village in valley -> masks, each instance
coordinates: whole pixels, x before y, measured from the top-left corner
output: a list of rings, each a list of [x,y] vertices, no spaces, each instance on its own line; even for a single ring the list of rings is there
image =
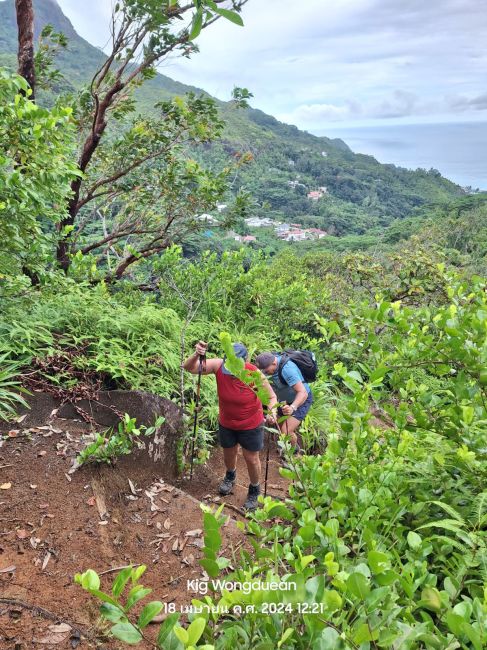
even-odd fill
[[[265,229],[266,232],[273,232],[276,239],[286,242],[298,242],[308,240],[316,240],[328,236],[328,232],[320,228],[306,227],[298,223],[291,223],[283,222],[267,217],[252,216],[243,220],[248,230],[261,229]],[[241,243],[248,244],[259,241],[258,233],[241,235],[231,230],[226,232],[225,237]],[[197,219],[206,223],[211,229],[204,233],[211,238],[214,234],[213,228],[217,228],[221,226],[220,219],[210,214],[200,214]],[[326,187],[320,187],[316,190],[312,190],[307,193],[307,198],[311,201],[317,201],[323,198],[327,193]],[[217,204],[217,210],[219,214],[224,213],[227,208],[227,204]],[[289,184],[299,183],[297,181],[288,181]]]

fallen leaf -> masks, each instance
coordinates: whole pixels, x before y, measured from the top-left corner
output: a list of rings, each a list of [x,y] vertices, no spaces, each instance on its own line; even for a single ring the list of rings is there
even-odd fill
[[[0,484],[0,489],[3,490],[7,490],[11,488],[12,484],[9,482],[10,483],[5,483],[1,485]]]
[[[65,623],[61,623],[59,624],[55,624],[48,627],[44,636],[35,638],[33,640],[34,643],[49,645],[56,645],[62,643],[66,640],[69,635],[71,631],[71,626]]]
[[[177,537],[172,546],[172,551],[177,551],[179,547],[179,537],[178,539]]]
[[[8,567],[0,569],[0,574],[10,573],[15,571],[17,566],[13,565],[8,566]]]
[[[31,484],[30,487],[31,489],[35,489],[37,488],[37,484]]]
[[[40,570],[45,570],[51,557],[51,553],[48,551],[45,556],[42,565],[42,569]]]
[[[172,525],[172,523],[170,519],[168,518],[164,521],[163,525],[166,530],[169,530]]]
[[[37,455],[39,456],[37,457],[41,457],[46,455],[48,453],[44,450],[40,450],[42,451],[39,451]]]
[[[29,535],[29,533],[24,529],[18,529],[16,532],[16,537],[17,535],[18,539],[24,539],[28,537]]]
[[[69,483],[70,482],[72,481],[72,480],[70,476],[66,473],[65,472],[65,476]]]
[[[28,414],[24,414],[24,415],[20,416],[14,420],[16,421],[14,422],[20,423],[26,418]]]
[[[185,536],[188,537],[197,537],[201,536],[203,531],[200,529],[194,529],[196,530],[186,531]]]
[[[182,563],[187,565],[190,566],[194,564],[195,559],[193,555],[191,554],[186,557],[183,558]]]
[[[10,437],[17,437],[18,434],[20,430],[10,430],[7,435]]]
[[[44,504],[39,504],[38,508],[39,507],[41,509],[46,509],[50,506],[49,505],[48,503],[42,503]]]
[[[30,543],[32,547],[32,548],[36,549],[41,540],[40,539],[40,538],[31,537],[30,539]]]
[[[129,486],[131,491],[134,496],[137,496],[137,491],[133,482],[129,479],[128,480]],[[141,491],[140,489],[139,492]]]
[[[95,506],[96,504],[96,500],[94,496],[91,496],[86,502],[87,505],[91,506]]]

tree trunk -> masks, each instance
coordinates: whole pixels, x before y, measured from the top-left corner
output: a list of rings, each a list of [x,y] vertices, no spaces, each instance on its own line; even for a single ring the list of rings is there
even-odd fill
[[[32,91],[30,98],[33,100],[35,95],[35,77],[34,54],[34,19],[33,0],[15,0],[16,13],[18,29],[18,73],[27,80]]]

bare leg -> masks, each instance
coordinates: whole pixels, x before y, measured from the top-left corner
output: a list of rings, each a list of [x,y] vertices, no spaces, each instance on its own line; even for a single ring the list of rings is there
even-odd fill
[[[237,463],[237,459],[238,445],[228,448],[223,448],[223,453],[224,461],[226,469],[233,472],[236,468]]]
[[[261,467],[260,456],[259,452],[255,452],[247,450],[242,448],[243,455],[246,463],[250,481],[251,484],[256,485],[260,483]]]
[[[290,416],[280,424],[281,433],[284,435],[289,435],[290,441],[293,446],[298,446],[298,438],[297,431],[302,422],[292,416]]]

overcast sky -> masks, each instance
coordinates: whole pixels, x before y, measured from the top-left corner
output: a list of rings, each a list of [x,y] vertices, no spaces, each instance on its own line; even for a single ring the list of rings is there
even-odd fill
[[[249,0],[243,11],[244,29],[221,19],[197,39],[201,52],[189,61],[174,59],[165,62],[160,71],[175,79],[201,88],[222,99],[229,99],[233,85],[248,87],[254,94],[253,105],[282,120],[313,132],[354,125],[481,120],[487,118],[487,0]],[[80,34],[96,46],[104,46],[112,0],[57,0]]]

